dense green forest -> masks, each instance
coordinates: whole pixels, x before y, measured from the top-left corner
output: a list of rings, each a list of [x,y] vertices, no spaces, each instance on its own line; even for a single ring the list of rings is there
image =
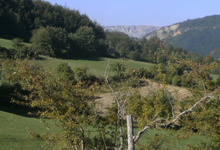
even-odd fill
[[[51,56],[54,55],[57,57],[65,57],[88,56],[94,55],[98,56],[102,55],[102,56],[106,55],[106,46],[104,42],[105,35],[102,27],[96,22],[90,20],[86,14],[82,14],[78,11],[69,9],[59,5],[53,5],[48,2],[43,1],[39,0],[35,1],[29,0],[1,0],[0,7],[0,18],[1,22],[0,29],[0,37],[8,39],[19,38],[23,39],[26,42],[32,42],[33,44],[32,51]]]
[[[0,38],[10,39],[12,43],[8,48],[0,46],[0,105],[1,110],[15,113],[14,109],[24,111],[45,124],[47,131],[41,132],[30,131],[30,136],[46,143],[49,149],[95,149],[99,150],[106,149],[116,149],[120,150],[128,148],[127,141],[131,140],[135,146],[141,149],[173,149],[173,144],[196,135],[203,136],[209,140],[202,141],[197,145],[184,145],[185,148],[198,149],[219,149],[219,129],[220,125],[219,116],[219,96],[220,76],[215,83],[209,73],[219,64],[212,55],[202,56],[194,52],[189,52],[182,48],[173,46],[156,37],[146,40],[145,38],[136,40],[123,33],[115,32],[104,32],[103,28],[95,21],[91,21],[88,16],[77,11],[58,5],[53,5],[47,2],[39,0],[0,0]],[[86,60],[90,64],[92,57],[96,61],[100,61],[101,57],[96,56],[102,56],[114,58],[120,58],[112,64],[108,61],[99,64],[106,67],[102,76],[96,76],[88,73],[88,65],[70,67],[71,59]],[[109,94],[115,96],[110,100],[111,104],[101,114],[99,109],[103,107],[98,101],[102,94]],[[129,67],[125,64],[127,59],[152,63],[149,68]],[[186,89],[191,95],[183,98],[176,91],[172,92],[167,90],[168,84]],[[146,138],[142,142],[138,140],[151,129],[155,129],[172,133],[167,135],[161,134],[156,134]],[[125,117],[134,116],[132,129],[137,131],[130,136],[126,134],[130,122],[126,122]],[[153,85],[157,81],[157,89],[150,87],[146,95],[141,95],[140,89],[146,86]],[[50,127],[50,121],[54,121],[55,130]],[[54,70],[48,67],[47,63],[54,65]],[[115,74],[109,75],[107,70],[111,70]],[[60,60],[57,66],[55,60]],[[218,72],[218,66],[214,71]]]
[[[175,46],[177,46],[181,47],[190,51],[196,52],[202,55],[207,55],[211,53],[211,51],[215,51],[215,58],[219,58],[220,56],[219,42],[218,42],[220,30],[220,24],[219,26],[220,20],[220,16],[218,15],[212,15],[214,16],[209,16],[202,18],[184,21],[185,22],[181,22],[178,28],[181,32],[182,33],[169,39],[169,43]]]
[[[18,37],[24,39],[24,41],[29,41],[32,35],[32,30],[38,29],[42,27],[46,28],[48,26],[65,29],[69,33],[74,33],[82,26],[87,26],[92,28],[96,34],[97,38],[103,38],[103,31],[101,27],[97,23],[92,21],[84,14],[80,14],[80,12],[76,10],[71,10],[62,6],[58,5],[53,5],[48,2],[43,1],[39,0],[31,1],[33,0],[1,0],[1,6],[0,4],[1,9],[0,18],[2,22],[0,32],[2,37],[11,39]]]

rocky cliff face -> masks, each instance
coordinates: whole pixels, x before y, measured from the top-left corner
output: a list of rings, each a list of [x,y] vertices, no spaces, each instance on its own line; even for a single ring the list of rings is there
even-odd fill
[[[176,36],[177,35],[181,34],[181,30],[178,29],[179,25],[180,24],[174,24],[174,25],[163,27],[146,35],[146,39],[151,39],[149,38],[154,37],[156,36],[161,39],[164,39]]]
[[[150,33],[159,29],[161,27],[151,26],[143,26],[139,25],[141,26],[110,26],[104,27],[104,30],[107,31],[115,31],[122,32],[130,36],[131,37],[140,38],[144,36],[149,33]]]

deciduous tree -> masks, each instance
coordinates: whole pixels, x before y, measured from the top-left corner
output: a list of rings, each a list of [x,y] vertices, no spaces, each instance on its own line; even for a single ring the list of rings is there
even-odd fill
[[[67,41],[68,35],[65,29],[53,27],[47,26],[46,28],[42,28],[38,29],[33,32],[33,36],[31,39],[32,44],[32,48],[36,50],[35,51],[45,55],[54,56],[58,57],[65,56],[67,53]]]
[[[43,139],[52,143],[54,149],[93,149],[101,147],[100,142],[94,142],[95,137],[91,135],[88,127],[92,127],[92,126],[97,120],[96,116],[95,103],[93,94],[92,90],[88,89],[85,90],[80,87],[81,86],[69,84],[65,82],[60,81],[54,78],[48,70],[44,70],[32,62],[27,60],[22,61],[16,60],[11,66],[7,66],[7,64],[3,64],[4,69],[10,67],[10,72],[7,73],[7,79],[11,82],[17,82],[21,85],[22,89],[27,91],[30,93],[27,95],[20,95],[26,99],[25,104],[32,107],[39,108],[38,115],[43,119],[45,118],[55,120],[56,124],[58,125],[58,129],[49,134],[38,134],[33,132],[32,135],[41,139]],[[20,101],[14,100],[14,102],[20,103]],[[95,132],[97,128],[94,125]]]

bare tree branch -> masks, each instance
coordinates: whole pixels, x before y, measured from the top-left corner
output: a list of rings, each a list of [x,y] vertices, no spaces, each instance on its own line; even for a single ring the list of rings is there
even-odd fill
[[[187,110],[180,113],[180,114],[175,117],[175,119],[173,119],[171,123],[172,123],[176,122],[179,118],[180,117],[187,113],[192,112],[194,108],[195,108],[201,103],[207,99],[209,98],[213,98],[211,97],[213,96],[207,95],[207,92],[204,81],[203,82],[202,76],[197,72],[198,71],[194,69],[194,70],[197,75],[201,80],[203,87],[204,93],[204,97],[194,104],[192,107]]]
[[[102,139],[104,143],[105,149],[105,150],[109,150],[107,148],[106,142],[105,144],[105,140],[103,134],[104,133],[101,133]]]
[[[176,122],[179,118],[185,114],[193,111],[193,109],[195,109],[198,105],[204,101],[209,98],[211,98],[213,97],[208,95],[204,97],[197,102],[191,107],[187,110],[182,112],[173,119],[170,123],[172,123]],[[140,130],[134,138],[134,143],[136,143],[139,139],[150,127],[150,125],[148,124],[141,130]],[[162,121],[167,121],[163,118],[160,118],[153,121],[154,124]],[[154,118],[156,118],[155,116]]]
[[[155,120],[159,115],[162,111],[159,112],[159,113],[154,116],[152,120]]]
[[[192,107],[187,110],[182,112],[178,115],[175,117],[176,118],[171,121],[172,123],[176,122],[179,118],[180,117],[187,113],[192,112],[194,108],[195,108],[201,103],[207,99],[210,98],[211,98],[213,97],[208,95],[204,97],[194,104]]]
[[[75,144],[75,149],[78,150],[79,150],[77,146]]]
[[[136,136],[134,136],[134,142],[136,145],[136,143],[139,139],[139,138],[151,127],[147,124],[143,129],[138,132]]]
[[[110,89],[114,95],[116,101],[118,106],[120,109],[121,110],[122,109],[120,105],[120,103],[118,97],[116,93],[113,89],[110,84],[109,84],[107,71],[109,67],[109,61],[108,59],[108,63],[105,70],[104,76],[107,84]]]
[[[203,80],[201,81],[203,86],[204,92],[204,96],[208,95],[207,94],[205,84]]]

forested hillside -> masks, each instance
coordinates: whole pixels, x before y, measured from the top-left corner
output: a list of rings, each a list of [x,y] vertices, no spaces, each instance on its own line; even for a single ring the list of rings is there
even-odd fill
[[[198,53],[202,55],[207,55],[211,53],[211,51],[216,51],[215,55],[215,59],[220,57],[220,44],[218,41],[220,34],[220,15],[214,15],[212,16],[207,16],[207,17],[190,20],[178,23],[174,25],[162,28],[159,30],[151,34],[147,35],[147,39],[151,36],[157,36],[162,39],[162,38],[167,39],[169,43],[175,46],[181,47],[189,51],[197,52]]]
[[[64,57],[89,56],[93,55],[98,56],[106,54],[106,46],[104,42],[105,34],[103,28],[96,22],[91,21],[86,14],[82,14],[76,10],[72,10],[59,5],[53,5],[48,2],[43,1],[39,0],[34,1],[30,0],[0,0],[0,18],[1,22],[0,27],[0,37],[8,39],[17,38],[23,39],[26,42],[32,42],[33,44],[32,51],[37,52],[51,56],[55,54],[56,57]]]
[[[173,37],[168,41],[172,44],[176,46],[179,46],[188,50],[196,52],[201,54],[202,55],[206,55],[210,54],[210,52],[215,50],[215,57],[218,58],[220,57],[220,44],[218,39],[220,38],[220,15],[216,15],[214,16],[210,16],[198,19],[192,20],[188,20],[184,22],[180,23],[179,27],[178,28],[181,32],[183,34],[177,34],[179,35]]]

